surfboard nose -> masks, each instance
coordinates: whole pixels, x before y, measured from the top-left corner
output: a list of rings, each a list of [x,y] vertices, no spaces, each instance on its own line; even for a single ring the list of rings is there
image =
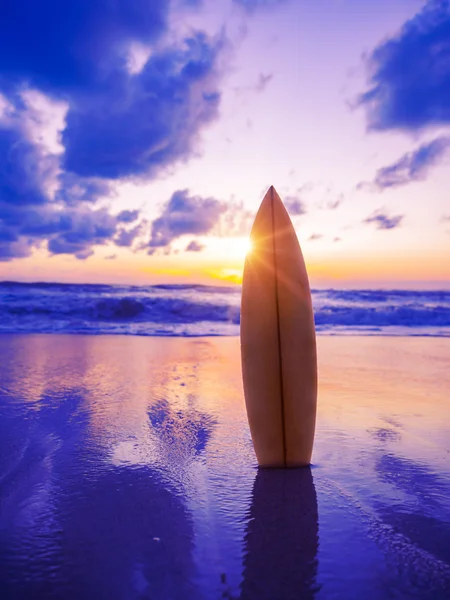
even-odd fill
[[[272,184],[267,191],[257,212],[250,236],[253,258],[257,259],[260,254],[262,259],[267,252],[274,253],[274,237],[281,249],[282,244],[281,239],[284,233],[292,229],[292,224],[288,213],[280,197]]]

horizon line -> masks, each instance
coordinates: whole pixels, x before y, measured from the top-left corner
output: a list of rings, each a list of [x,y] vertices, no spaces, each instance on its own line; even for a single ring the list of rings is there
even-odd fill
[[[243,284],[239,283],[229,282],[225,285],[221,284],[211,284],[190,282],[188,283],[174,283],[172,282],[148,284],[136,283],[115,283],[51,281],[26,281],[5,279],[0,281],[0,286],[7,285],[24,285],[31,286],[46,285],[50,286],[54,285],[67,286],[92,286],[115,287],[127,287],[146,288],[150,287],[154,288],[163,287],[183,288],[192,287],[198,287],[231,288],[241,288]],[[356,291],[415,292],[420,291],[437,292],[450,292],[450,281],[443,283],[448,285],[448,287],[439,288],[415,287],[390,287],[380,284],[374,287],[364,287],[342,286],[337,287],[329,286],[319,287],[315,286],[311,286],[311,292],[315,292],[331,290]],[[443,282],[431,280],[417,283],[431,284],[436,285]]]

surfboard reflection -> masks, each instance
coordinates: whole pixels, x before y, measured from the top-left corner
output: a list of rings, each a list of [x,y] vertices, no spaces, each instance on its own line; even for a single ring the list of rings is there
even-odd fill
[[[312,599],[318,590],[316,582],[317,571],[318,529],[318,513],[316,493],[310,468],[302,469],[260,469],[255,479],[253,498],[245,541],[244,574],[241,589],[241,600],[255,599],[262,600]]]

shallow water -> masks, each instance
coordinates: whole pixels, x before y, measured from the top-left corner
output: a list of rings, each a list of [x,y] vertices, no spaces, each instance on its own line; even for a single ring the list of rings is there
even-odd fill
[[[238,338],[144,338],[128,336],[0,335],[0,598],[202,599],[237,598],[247,599],[334,598],[357,599],[450,598],[450,339],[440,338],[323,337],[319,339],[320,393],[313,469],[262,472],[257,469],[247,425],[240,376]]]

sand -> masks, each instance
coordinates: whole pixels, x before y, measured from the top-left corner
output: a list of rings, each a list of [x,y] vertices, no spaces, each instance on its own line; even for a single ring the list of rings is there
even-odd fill
[[[155,338],[111,336],[3,335],[0,344],[0,598],[150,598],[155,599],[282,598],[449,598],[450,590],[450,340],[440,338],[318,337],[320,390],[317,428],[312,470],[258,473],[247,424],[241,382],[238,338]]]

